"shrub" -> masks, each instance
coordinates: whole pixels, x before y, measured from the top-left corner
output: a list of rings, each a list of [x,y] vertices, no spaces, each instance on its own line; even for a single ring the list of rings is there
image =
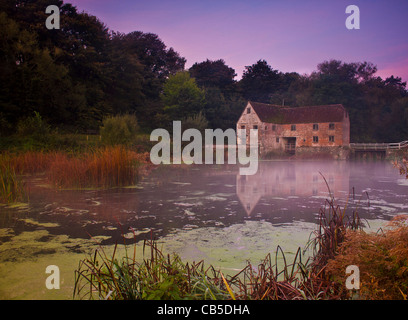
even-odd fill
[[[100,131],[102,140],[105,144],[110,145],[128,145],[133,142],[133,141],[136,136],[139,127],[137,122],[136,115],[126,114],[124,115],[111,116],[104,119],[103,124]]]
[[[399,169],[400,174],[404,176],[408,179],[408,151],[405,151],[400,159],[394,161],[394,166],[398,169]]]
[[[47,123],[41,116],[38,112],[34,111],[34,116],[26,118],[27,119],[21,120],[20,120],[17,126],[17,133],[21,136],[32,136],[38,139],[44,139],[50,132],[50,127]]]
[[[337,255],[329,261],[326,268],[326,272],[337,282],[344,284],[346,279],[345,269],[349,265],[355,265],[359,267],[360,273],[360,298],[365,299],[386,300],[407,299],[408,293],[408,216],[401,215],[394,218],[389,224],[385,231],[380,233],[368,233],[361,231],[348,231],[344,242],[340,247]]]
[[[201,110],[199,113],[185,118],[181,120],[182,129],[183,131],[187,129],[192,128],[196,129],[202,132],[207,128],[208,128],[208,122]]]

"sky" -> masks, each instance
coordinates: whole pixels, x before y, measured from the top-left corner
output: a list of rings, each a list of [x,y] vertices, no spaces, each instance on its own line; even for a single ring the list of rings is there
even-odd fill
[[[345,62],[371,62],[378,67],[377,75],[384,79],[392,75],[401,77],[404,81],[408,81],[408,0],[345,0],[246,0],[207,0],[203,1],[189,0],[146,0],[65,0],[77,7],[78,12],[84,11],[96,16],[111,30],[126,33],[134,31],[156,33],[168,48],[172,47],[183,57],[187,59],[186,68],[191,67],[195,62],[223,59],[228,66],[234,68],[237,74],[236,80],[240,79],[245,68],[264,58],[273,69],[283,72],[297,72],[301,74],[309,74],[317,69],[317,65],[325,60],[336,59]],[[345,23],[349,15],[345,10],[348,5],[357,5],[360,12],[360,29],[348,30]]]

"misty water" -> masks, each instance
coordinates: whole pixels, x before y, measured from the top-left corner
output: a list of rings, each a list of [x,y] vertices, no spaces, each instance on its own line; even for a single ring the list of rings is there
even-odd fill
[[[408,213],[408,181],[388,162],[312,161],[260,161],[257,174],[250,176],[239,175],[239,165],[171,165],[159,166],[133,186],[106,190],[56,190],[48,185],[43,176],[27,177],[30,197],[28,203],[7,207],[0,207],[0,299],[70,299],[72,295],[74,271],[80,260],[97,247],[97,243],[107,247],[122,243],[130,244],[152,238],[158,239],[167,253],[175,252],[188,261],[199,260],[231,272],[243,268],[248,259],[255,265],[270,252],[274,253],[278,244],[290,255],[295,253],[298,247],[304,247],[316,226],[318,213],[332,193],[340,207],[347,205],[347,213],[357,210],[360,216],[374,232],[395,215]],[[45,268],[51,264],[60,266],[62,282],[60,290],[49,290],[45,288]]]

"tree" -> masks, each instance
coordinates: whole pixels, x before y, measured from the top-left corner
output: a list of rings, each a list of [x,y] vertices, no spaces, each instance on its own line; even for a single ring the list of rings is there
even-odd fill
[[[167,121],[178,120],[198,113],[204,109],[204,91],[198,87],[194,79],[190,77],[190,75],[187,71],[183,71],[170,76],[164,85],[161,97],[164,107],[163,112],[167,117]]]
[[[135,31],[127,34],[123,34],[117,33],[116,36],[122,40],[122,49],[130,52],[136,54],[139,60],[144,66],[146,72],[152,77],[164,81],[171,75],[183,70],[186,60],[182,57],[172,48],[167,49],[166,45],[162,41],[156,34],[150,33],[144,33],[140,31]]]
[[[135,31],[127,34],[117,33],[112,33],[112,40],[116,48],[115,53],[116,56],[126,55],[131,60],[132,70],[137,69],[138,76],[133,81],[128,78],[135,77],[134,71],[125,70],[127,80],[123,79],[125,85],[120,87],[125,95],[130,92],[126,87],[133,83],[138,87],[132,90],[134,95],[133,104],[131,107],[132,112],[137,111],[139,122],[144,127],[148,127],[152,125],[152,119],[157,119],[161,117],[158,114],[162,108],[160,96],[164,85],[169,76],[173,75],[180,71],[184,70],[186,60],[182,57],[172,48],[168,48],[156,34],[150,33],[144,33],[139,31]],[[122,63],[117,66],[122,69]],[[160,125],[161,121],[155,124]]]
[[[1,11],[0,16],[0,94],[0,105],[4,115],[11,123],[16,123],[21,118],[36,111],[42,115],[47,122],[53,125],[71,121],[72,111],[84,107],[84,100],[80,97],[81,93],[78,87],[72,84],[72,80],[69,74],[68,68],[54,61],[48,48],[39,48],[36,35],[22,29],[18,23]]]
[[[267,63],[265,60],[259,60],[254,64],[250,66],[246,66],[240,84],[245,99],[260,102],[269,103],[272,94],[279,89],[281,82],[281,78],[277,70],[273,70]]]
[[[236,93],[234,94],[225,95],[219,88],[214,87],[204,88],[205,94],[205,115],[209,123],[209,127],[215,129],[220,128],[224,130],[230,128],[235,128],[236,124],[243,109],[247,101],[242,98],[242,96]]]
[[[231,90],[235,82],[234,79],[237,75],[234,69],[229,67],[225,63],[225,61],[221,59],[214,61],[208,59],[200,63],[195,63],[189,70],[192,77],[196,79],[197,84],[201,87],[215,87],[225,91],[229,88]]]

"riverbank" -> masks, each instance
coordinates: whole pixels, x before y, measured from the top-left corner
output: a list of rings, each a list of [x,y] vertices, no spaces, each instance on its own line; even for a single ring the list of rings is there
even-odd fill
[[[150,143],[148,136],[140,133],[133,136],[133,139],[126,144],[111,145],[99,135],[50,132],[35,132],[24,135],[16,134],[0,138],[0,203],[25,202],[29,197],[29,193],[25,185],[25,176],[42,174],[46,176],[50,185],[56,188],[104,188],[117,187],[134,184],[146,166],[150,163],[149,159]]]

